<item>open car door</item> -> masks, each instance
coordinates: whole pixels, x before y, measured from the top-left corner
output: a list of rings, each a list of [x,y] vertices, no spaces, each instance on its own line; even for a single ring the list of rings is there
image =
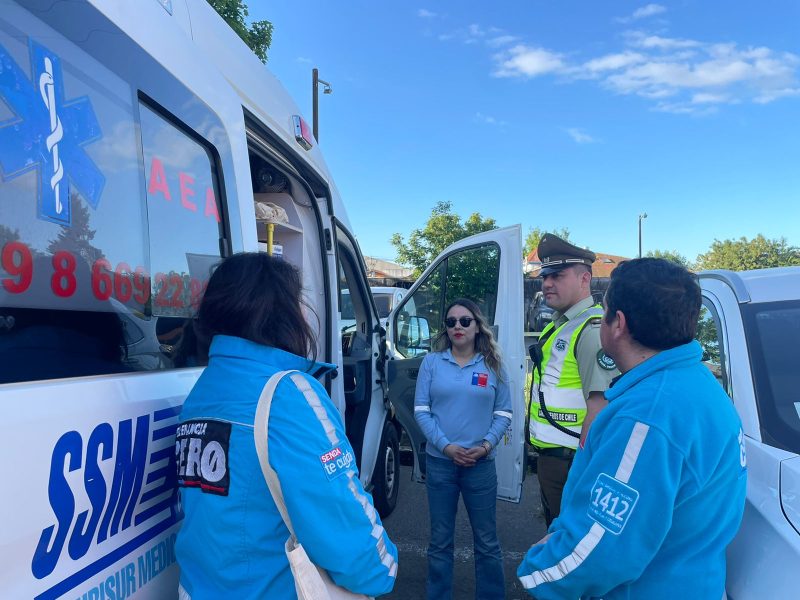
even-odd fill
[[[477,303],[493,328],[496,339],[501,348],[503,364],[510,378],[513,413],[512,424],[497,447],[496,460],[498,483],[498,499],[519,502],[523,475],[525,405],[523,391],[525,364],[523,332],[523,296],[521,228],[516,226],[489,231],[463,239],[446,248],[425,271],[391,315],[387,334],[389,351],[388,372],[389,396],[401,424],[409,436],[414,452],[414,479],[422,482],[425,470],[425,439],[414,418],[414,398],[417,375],[424,355],[432,350],[432,343],[443,328],[446,307],[454,300],[461,297],[469,298]]]

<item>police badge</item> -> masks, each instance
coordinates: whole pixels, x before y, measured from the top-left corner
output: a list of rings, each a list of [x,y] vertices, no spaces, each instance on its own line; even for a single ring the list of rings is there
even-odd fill
[[[601,349],[597,354],[597,361],[599,366],[603,369],[609,371],[613,370],[617,368],[614,360],[610,357]]]

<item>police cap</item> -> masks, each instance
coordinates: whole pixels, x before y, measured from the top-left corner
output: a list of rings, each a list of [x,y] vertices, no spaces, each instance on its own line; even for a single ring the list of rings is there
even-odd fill
[[[545,276],[577,264],[584,264],[591,268],[596,258],[595,252],[578,247],[550,233],[545,233],[540,240],[537,251],[541,266],[540,276]]]

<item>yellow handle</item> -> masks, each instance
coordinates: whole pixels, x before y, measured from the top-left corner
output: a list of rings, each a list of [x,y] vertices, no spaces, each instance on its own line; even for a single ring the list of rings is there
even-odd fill
[[[271,223],[267,223],[267,243],[268,255],[271,256],[273,255],[273,237],[275,224]]]

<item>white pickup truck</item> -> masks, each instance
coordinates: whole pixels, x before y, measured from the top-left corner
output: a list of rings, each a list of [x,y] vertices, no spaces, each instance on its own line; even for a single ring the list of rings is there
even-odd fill
[[[699,276],[704,301],[697,336],[704,349],[704,359],[732,399],[743,423],[748,465],[747,501],[741,529],[728,550],[727,594],[730,600],[793,599],[800,597],[797,575],[800,564],[800,266],[743,272],[717,271],[702,272]]]

